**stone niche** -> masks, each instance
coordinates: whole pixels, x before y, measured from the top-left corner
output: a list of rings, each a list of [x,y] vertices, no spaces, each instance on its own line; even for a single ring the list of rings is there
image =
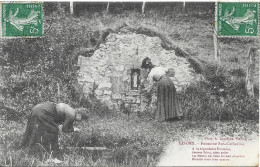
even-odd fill
[[[118,33],[110,33],[106,39],[105,43],[100,45],[91,57],[87,57],[79,56],[78,60],[78,64],[80,67],[78,81],[84,88],[84,93],[87,94],[94,91],[96,97],[108,105],[112,109],[119,109],[120,104],[124,104],[129,109],[133,112],[144,111],[147,106],[156,105],[156,95],[152,95],[152,100],[147,100],[147,97],[142,94],[140,90],[143,84],[145,85],[147,74],[144,70],[141,69],[141,63],[145,57],[150,57],[154,65],[174,69],[175,73],[171,78],[176,87],[177,91],[181,91],[182,87],[196,80],[199,76],[193,69],[189,67],[189,62],[184,58],[176,56],[174,50],[165,50],[161,45],[161,39],[158,37],[151,37],[141,34],[136,34],[132,32],[122,32]]]

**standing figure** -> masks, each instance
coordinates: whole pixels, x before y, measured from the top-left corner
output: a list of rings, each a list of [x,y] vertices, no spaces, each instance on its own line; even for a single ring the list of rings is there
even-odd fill
[[[83,109],[74,109],[67,104],[61,103],[56,104],[52,102],[45,102],[35,106],[32,110],[30,117],[27,123],[27,127],[25,133],[21,146],[24,147],[28,147],[33,148],[37,143],[43,146],[45,150],[49,152],[53,151],[55,156],[59,149],[58,138],[59,129],[58,125],[62,124],[62,131],[67,132],[80,131],[80,129],[72,127],[75,120],[79,121],[83,118],[87,119],[87,111]]]
[[[147,57],[143,60],[141,68],[143,68],[149,73],[147,78],[150,84],[149,85],[145,90],[147,91],[151,91],[152,87],[153,87],[154,83],[157,83],[157,110],[155,113],[155,120],[160,121],[168,120],[174,118],[179,118],[184,115],[183,114],[181,110],[180,106],[178,102],[176,90],[174,85],[171,79],[166,75],[166,71],[165,68],[161,67],[156,67],[151,63],[151,59]]]

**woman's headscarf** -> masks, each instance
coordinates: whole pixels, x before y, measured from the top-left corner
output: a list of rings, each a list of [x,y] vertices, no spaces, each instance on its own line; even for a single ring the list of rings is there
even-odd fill
[[[142,62],[141,68],[148,69],[153,69],[151,68],[155,67],[152,63],[150,58],[148,57],[146,57]]]
[[[75,117],[77,112],[79,114],[83,115],[82,116],[82,119],[86,119],[88,118],[89,110],[85,108],[77,108],[75,109],[70,106],[70,105],[63,103],[58,103],[57,105],[57,109],[61,111],[62,112],[66,113],[66,115],[68,115],[72,117]]]
[[[67,116],[75,117],[75,113],[76,113],[75,109],[73,108],[69,105],[65,103],[58,103],[56,108],[61,112],[59,113],[66,113]]]

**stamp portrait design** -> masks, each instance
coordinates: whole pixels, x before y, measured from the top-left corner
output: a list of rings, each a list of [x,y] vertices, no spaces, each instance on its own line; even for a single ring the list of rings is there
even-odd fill
[[[217,9],[216,13],[217,19],[217,32],[219,36],[257,36],[259,33],[258,20],[259,10],[258,3],[236,3],[218,2],[217,5]]]
[[[43,9],[42,3],[2,3],[1,6],[1,19],[2,37],[33,37],[42,36],[43,34],[43,16],[42,7]]]

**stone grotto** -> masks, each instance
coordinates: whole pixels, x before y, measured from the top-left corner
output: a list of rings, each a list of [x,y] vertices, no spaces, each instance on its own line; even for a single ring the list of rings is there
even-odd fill
[[[97,99],[99,99],[106,104],[110,109],[119,110],[122,104],[132,112],[142,112],[148,109],[149,107],[156,108],[156,91],[150,95],[150,99],[142,90],[145,86],[147,74],[144,70],[141,69],[142,60],[147,57],[151,58],[153,64],[157,66],[167,67],[169,71],[173,70],[175,74],[169,72],[169,75],[175,86],[179,92],[183,87],[200,78],[200,75],[190,66],[190,62],[184,57],[176,56],[174,49],[170,50],[167,50],[162,47],[162,40],[157,36],[152,37],[147,35],[130,31],[121,31],[114,33],[109,33],[104,42],[94,51],[93,55],[89,57],[85,57],[80,54],[78,58],[79,72],[78,80],[79,84],[83,86],[83,90],[85,94],[94,93]]]

